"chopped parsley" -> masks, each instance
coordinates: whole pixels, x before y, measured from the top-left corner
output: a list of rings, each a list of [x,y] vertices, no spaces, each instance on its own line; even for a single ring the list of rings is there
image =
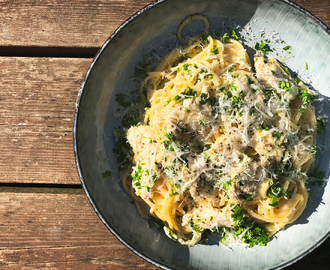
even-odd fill
[[[102,178],[105,178],[110,177],[114,174],[109,170],[106,170],[106,171],[102,173]]]
[[[201,33],[201,34],[200,38],[203,43],[206,44],[210,42],[208,40],[209,36],[209,35],[205,33]]]
[[[121,130],[116,130],[117,136],[116,143],[112,151],[116,157],[117,164],[119,164],[119,170],[122,171],[126,170],[126,169],[132,165],[132,155],[131,146],[127,143],[126,134],[125,132]]]
[[[247,201],[253,201],[253,197],[252,194],[247,193],[243,193],[239,195],[239,199],[240,198]]]
[[[128,128],[138,123],[141,116],[141,114],[140,110],[131,110],[133,111],[129,111],[123,116],[122,123],[122,124],[124,128]]]
[[[166,133],[164,134],[165,136],[168,140],[163,141],[163,143],[162,143],[165,149],[170,151],[174,151],[174,149],[172,143],[174,142],[175,138],[174,134],[171,131],[170,133]]]
[[[130,103],[125,100],[127,96],[127,95],[122,93],[120,94],[116,94],[115,97],[116,97],[115,100],[117,102],[122,106],[125,107],[125,108],[130,106]]]
[[[146,172],[146,175],[149,176],[149,182],[151,183],[155,183],[157,181],[158,177],[157,172],[153,169],[151,169],[149,173],[148,169]]]
[[[290,49],[290,46],[288,45],[284,47],[283,50],[286,51]]]
[[[307,71],[308,69],[308,65],[306,61],[304,63],[304,67]]]
[[[267,192],[267,197],[271,199],[271,201],[269,204],[269,205],[274,207],[278,205],[279,201],[280,198],[284,198],[287,194],[285,193],[283,188],[280,184],[279,182],[275,182],[275,183],[271,185]]]
[[[184,64],[183,66],[183,70],[187,71],[188,75],[190,74],[191,70],[189,70],[188,66],[189,68],[189,64]]]
[[[202,93],[200,97],[200,103],[201,105],[205,105],[210,99],[210,96],[208,94]]]
[[[228,34],[229,33],[225,33],[221,38],[220,41],[223,43],[227,42],[230,37]]]
[[[230,38],[238,40],[239,38],[234,30],[232,30],[230,36],[228,33],[224,33],[224,34],[220,39],[221,42],[224,43],[228,42],[228,41]]]
[[[251,79],[248,75],[246,75],[247,79],[247,83],[250,85],[255,83],[255,81]]]
[[[181,95],[176,95],[174,98],[175,101],[178,101],[182,98],[187,99],[195,97],[197,97],[197,91],[194,91],[192,88],[188,87],[184,90],[184,91],[179,94]]]
[[[282,134],[280,132],[276,131],[275,130],[272,134],[273,137],[277,140],[279,140],[281,138]]]
[[[188,133],[189,132],[189,128],[188,130],[187,126],[185,127],[181,125],[181,120],[179,120],[177,124],[177,129],[179,133]]]
[[[174,183],[173,185],[170,181],[169,183],[171,187],[170,193],[169,196],[172,197],[176,195],[179,195],[179,193],[175,191],[174,191],[173,187],[174,189]]]
[[[235,235],[241,239],[244,243],[249,244],[249,247],[252,247],[256,245],[263,246],[270,241],[269,235],[267,231],[264,227],[257,225],[252,219],[247,216],[247,211],[239,206],[237,205],[232,209],[233,213],[231,216],[234,222]]]
[[[322,118],[318,117],[317,120],[317,131],[319,134],[323,134],[326,128],[326,121]]]
[[[141,180],[144,170],[140,165],[139,165],[136,170],[132,172],[132,179],[133,185],[138,186],[142,185],[140,183],[140,181]]]
[[[211,50],[211,53],[216,54],[214,55],[219,54],[219,48],[215,47],[217,46],[215,45],[214,44]]]
[[[135,69],[135,79],[143,79],[147,77],[149,72],[150,72],[150,68],[149,68],[148,64],[144,63],[140,63]]]
[[[164,135],[169,141],[173,142],[175,139],[175,137],[173,133],[171,132],[169,133],[165,133]]]
[[[213,74],[206,74],[205,76],[204,74],[204,79],[208,79],[207,78],[211,80],[213,80]]]
[[[234,71],[234,66],[232,66],[228,68],[228,72],[230,72],[230,73]]]
[[[234,30],[232,30],[231,33],[231,38],[238,40],[239,38]]]
[[[314,177],[318,179],[322,179],[322,181],[325,177],[325,175],[323,171],[319,171],[318,167],[315,167],[315,168],[313,172],[310,176]]]
[[[229,190],[230,186],[232,186],[232,180],[225,181],[221,181],[221,178],[220,180],[215,182],[217,185],[218,183],[218,185],[220,189]]]
[[[317,183],[319,187],[322,187],[324,184],[325,174],[324,172],[319,170],[318,167],[315,167],[314,171],[311,173],[310,173],[309,177],[312,177],[320,180],[313,181],[311,185],[316,185]]]
[[[262,54],[267,55],[268,53],[273,51],[268,44],[262,41],[261,40],[259,44],[259,42],[256,42],[255,46],[255,50],[260,51]]]
[[[279,81],[278,84],[280,88],[286,91],[289,91],[291,89],[292,85],[292,83],[288,81]]]
[[[310,94],[308,89],[303,89],[299,88],[298,90],[299,92],[297,97],[302,99],[302,104],[299,109],[302,114],[304,113],[304,109],[307,108],[310,103],[315,97],[315,95]]]
[[[164,226],[167,226],[167,223],[166,223],[160,219],[154,217],[150,215],[149,214],[150,219],[148,219],[149,227],[152,228],[156,226],[160,232],[162,230]]]

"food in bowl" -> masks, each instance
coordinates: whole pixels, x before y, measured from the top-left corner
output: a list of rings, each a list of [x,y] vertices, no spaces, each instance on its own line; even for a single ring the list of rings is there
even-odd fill
[[[305,86],[301,81],[293,79],[275,59],[256,54],[254,58],[254,71],[246,51],[233,31],[231,35],[224,35],[219,41],[204,33],[189,40],[188,46],[177,48],[162,58],[154,70],[142,82],[136,105],[146,104],[143,114],[133,117],[142,121],[128,128],[126,138],[132,149],[132,165],[122,176],[124,186],[134,199],[139,211],[143,216],[148,217],[141,207],[141,203],[149,206],[150,215],[162,225],[167,236],[184,245],[192,246],[200,242],[211,232],[218,232],[221,236],[220,243],[230,247],[239,244],[251,247],[255,245],[265,245],[275,233],[297,219],[305,208],[308,197],[306,186],[309,172],[313,170],[317,121],[311,101],[316,94]],[[142,100],[145,94],[148,100]],[[130,105],[121,100],[123,105]]]

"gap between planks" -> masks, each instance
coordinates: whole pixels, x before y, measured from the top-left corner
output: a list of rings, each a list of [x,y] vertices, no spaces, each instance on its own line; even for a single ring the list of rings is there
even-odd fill
[[[33,184],[25,183],[0,183],[0,193],[36,193],[41,194],[39,193],[46,194],[65,194],[80,195],[85,194],[84,190],[80,184],[47,184],[31,183]]]
[[[42,57],[65,58],[94,58],[100,48],[98,47],[92,47],[88,48],[80,47],[48,47],[26,46],[0,46],[0,57]]]

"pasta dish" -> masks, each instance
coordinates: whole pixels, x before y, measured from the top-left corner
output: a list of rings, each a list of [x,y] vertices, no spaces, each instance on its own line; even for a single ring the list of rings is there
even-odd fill
[[[241,244],[249,246],[266,244],[269,238],[286,225],[296,220],[301,214],[306,206],[308,195],[306,187],[307,173],[312,170],[315,153],[316,123],[315,111],[311,103],[314,93],[301,82],[293,79],[278,63],[275,59],[256,54],[253,59],[254,68],[241,42],[228,36],[218,40],[206,35],[189,40],[188,46],[177,48],[161,59],[153,71],[149,72],[141,87],[146,91],[150,104],[145,109],[143,122],[127,129],[127,140],[134,151],[132,171],[123,178],[124,186],[134,199],[139,209],[141,203],[149,206],[151,216],[164,223],[164,231],[171,238],[185,245],[192,246],[201,241],[205,232],[219,232],[221,236],[221,243],[230,246]]]

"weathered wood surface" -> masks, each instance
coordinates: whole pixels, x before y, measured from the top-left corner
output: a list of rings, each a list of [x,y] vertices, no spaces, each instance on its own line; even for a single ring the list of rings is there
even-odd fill
[[[113,236],[99,219],[81,190],[74,192],[62,188],[62,194],[58,194],[56,190],[44,188],[38,190],[31,188],[25,188],[24,192],[13,189],[7,191],[0,186],[0,268],[31,269],[41,268],[64,269],[137,269],[157,269],[132,252]]]
[[[39,46],[76,47],[100,47],[111,34],[126,20],[135,13],[153,1],[151,0],[97,0],[93,1],[85,0],[57,0],[53,1],[41,0],[6,0],[0,2],[0,44],[3,46]]]
[[[41,0],[6,0],[0,2],[0,46],[7,46],[66,47],[79,47],[96,48],[100,47],[111,34],[126,20],[135,13],[145,6],[153,2],[152,0],[97,0],[93,1],[85,0],[57,0],[53,1]],[[330,19],[330,1],[326,0],[295,0],[294,2],[300,5],[310,11],[325,23],[329,23]]]
[[[72,133],[74,112],[78,91],[92,59],[48,58],[22,58],[0,57],[1,74],[0,87],[1,91],[0,100],[0,182],[21,183],[47,183],[76,184],[80,183],[77,173],[74,158]]]

